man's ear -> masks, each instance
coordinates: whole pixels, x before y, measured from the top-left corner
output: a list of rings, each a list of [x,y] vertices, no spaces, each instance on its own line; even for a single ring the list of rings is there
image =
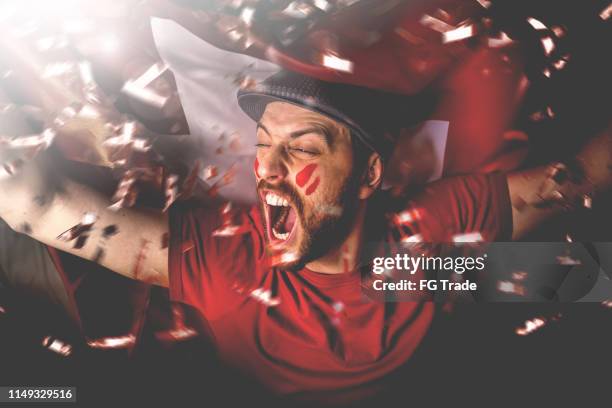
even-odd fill
[[[362,177],[362,181],[359,193],[359,199],[368,199],[377,189],[382,181],[383,169],[383,164],[380,155],[374,152],[368,157],[367,166]]]

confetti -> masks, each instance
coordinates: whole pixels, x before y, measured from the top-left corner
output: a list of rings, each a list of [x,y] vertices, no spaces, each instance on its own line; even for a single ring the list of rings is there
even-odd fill
[[[416,209],[412,209],[404,211],[394,215],[393,222],[397,225],[403,225],[413,223],[417,221],[422,219],[422,211],[417,208]]]
[[[179,177],[171,173],[166,179],[165,184],[165,204],[163,210],[165,213],[171,205],[175,202],[179,195],[178,185]]]
[[[582,198],[583,198],[583,207],[587,209],[591,209],[592,207],[592,198],[590,195],[586,194],[584,194]]]
[[[342,302],[338,301],[333,303],[332,307],[335,312],[338,313],[342,312],[345,308],[345,304]]]
[[[240,14],[240,18],[247,26],[251,26],[255,12],[255,9],[251,7],[244,7],[241,12]]]
[[[138,190],[135,183],[136,179],[135,174],[128,170],[123,176],[118,185],[118,187],[111,200],[112,204],[108,208],[114,211],[118,211],[119,209],[132,207],[136,202]]]
[[[520,336],[525,336],[530,334],[538,330],[546,324],[546,319],[539,317],[529,320],[525,321],[525,323],[523,327],[516,328],[515,333]]]
[[[507,36],[509,35],[502,31],[503,32],[500,32],[498,37],[491,37],[487,39],[487,45],[492,48],[499,48],[504,47],[513,43],[515,41],[511,38]]]
[[[280,266],[289,264],[298,260],[299,259],[296,253],[292,252],[285,252],[283,253],[277,254],[272,256],[269,261],[270,265],[274,267],[276,266]]]
[[[17,151],[24,156],[24,158],[28,160],[33,158],[40,152],[50,147],[55,139],[56,135],[55,131],[51,129],[46,129],[39,134],[10,138],[0,136],[0,146],[7,150]],[[4,164],[6,175],[14,175],[23,163],[22,159],[16,159],[11,162]]]
[[[581,265],[582,263],[580,260],[572,258],[573,257],[567,256],[557,256],[556,259],[558,264],[563,265]]]
[[[471,232],[473,233],[457,234],[452,237],[452,241],[455,243],[467,243],[480,242],[484,241],[484,240],[480,232]]]
[[[66,357],[72,354],[72,346],[50,336],[48,336],[43,339],[42,344],[43,346],[56,353],[65,357]]]
[[[169,97],[163,96],[148,88],[152,82],[163,75],[169,67],[162,63],[156,63],[147,69],[141,76],[134,80],[129,80],[125,82],[122,88],[122,92],[142,102],[161,109],[165,106],[169,99]]]
[[[420,22],[421,26],[422,25],[435,31],[442,33],[449,31],[455,28],[441,20],[426,14],[421,17]]]
[[[89,237],[89,233],[95,223],[98,219],[98,216],[94,213],[90,212],[85,214],[80,222],[74,226],[57,236],[56,240],[57,239],[61,241],[68,242],[76,240],[73,246],[75,249],[79,249],[83,247]]]
[[[537,30],[546,30],[548,29],[546,25],[541,22],[541,21],[536,19],[532,17],[528,17],[527,20],[527,21],[531,26]]]
[[[489,0],[476,0],[482,7],[488,9],[491,5],[491,1]]]
[[[606,20],[610,19],[610,18],[612,15],[612,4],[611,2],[608,6],[599,13],[600,18],[605,21]]]
[[[521,281],[526,279],[528,275],[528,273],[523,271],[518,271],[520,272],[513,272],[512,275],[512,279],[517,281]]]
[[[463,40],[472,37],[476,34],[476,30],[473,24],[462,26],[455,29],[450,30],[443,33],[442,38],[442,43],[446,44]]]
[[[497,290],[503,293],[508,293],[523,296],[525,295],[525,290],[524,286],[508,281],[498,281],[497,286]]]
[[[87,341],[88,346],[95,349],[123,349],[132,347],[136,341],[136,337],[132,334],[127,335],[115,337],[106,337]]]
[[[253,290],[250,294],[250,296],[266,306],[271,307],[278,306],[281,302],[279,298],[273,298],[270,290],[266,290],[263,288],[258,288]]]
[[[327,54],[322,57],[322,64],[327,67],[335,70],[349,73],[353,73],[353,65],[352,61],[340,58],[334,55]]]
[[[304,19],[308,17],[315,11],[313,6],[303,1],[294,1],[288,4],[286,8],[281,11],[282,14],[295,19]]]
[[[218,174],[218,169],[216,166],[212,165],[207,165],[203,170],[203,179],[207,181],[217,176]]]
[[[202,164],[200,160],[197,160],[189,175],[188,175],[183,183],[181,188],[180,195],[181,199],[186,199],[190,198],[193,194],[198,178]]]
[[[198,335],[197,331],[189,327],[181,327],[181,328],[165,331],[155,333],[155,335],[158,340],[167,342],[174,341],[184,341],[192,338]]]
[[[400,241],[403,243],[420,243],[424,241],[423,236],[420,234],[416,234],[414,235],[403,237]]]

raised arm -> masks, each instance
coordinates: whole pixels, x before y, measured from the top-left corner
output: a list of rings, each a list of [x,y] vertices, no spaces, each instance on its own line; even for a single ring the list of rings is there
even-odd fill
[[[168,286],[168,271],[167,267],[168,249],[163,247],[162,242],[168,228],[166,218],[158,213],[129,209],[122,209],[115,211],[109,209],[110,200],[93,190],[61,176],[50,167],[48,152],[43,152],[36,160],[28,162],[9,177],[0,177],[0,216],[16,231],[28,234],[35,239],[48,245],[98,263],[109,269],[127,277],[162,286]],[[87,213],[95,222],[86,234],[87,240],[63,240],[58,237],[72,227],[82,222]]]
[[[582,205],[589,205],[590,201],[599,194],[612,188],[612,123],[607,129],[591,140],[587,144],[574,159],[566,163],[557,163],[512,174],[508,176],[508,185],[512,204],[513,222],[513,239],[519,239],[546,220],[556,215]]]

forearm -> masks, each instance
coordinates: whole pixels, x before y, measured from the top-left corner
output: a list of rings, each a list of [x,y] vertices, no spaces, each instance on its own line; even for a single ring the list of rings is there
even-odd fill
[[[168,250],[161,245],[167,230],[166,218],[157,212],[128,209],[122,209],[115,211],[109,209],[110,202],[108,198],[89,188],[56,174],[52,175],[54,181],[45,180],[44,170],[39,162],[31,164],[13,179],[0,181],[0,192],[3,196],[0,212],[0,216],[16,231],[28,234],[38,241],[86,259],[91,260],[127,277],[167,287],[167,264]],[[88,218],[85,227],[70,229],[83,223],[86,213]]]
[[[592,201],[600,194],[612,188],[612,125],[589,141],[573,160],[566,163],[557,163],[511,174],[507,177],[512,204],[513,220],[513,239],[519,239],[544,221],[564,212],[570,211],[580,207],[590,207]]]

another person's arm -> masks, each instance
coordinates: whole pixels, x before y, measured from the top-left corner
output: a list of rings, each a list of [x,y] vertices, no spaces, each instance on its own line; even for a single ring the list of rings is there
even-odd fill
[[[596,199],[599,194],[612,188],[612,125],[588,142],[573,161],[540,167],[508,175],[508,184],[512,206],[513,228],[512,239],[520,239],[547,219],[587,202],[591,199]]]
[[[0,179],[0,216],[16,231],[28,234],[37,240],[51,246],[89,260],[95,260],[105,267],[127,277],[162,286],[168,286],[168,250],[162,243],[168,231],[167,218],[158,213],[141,210],[125,209],[114,211],[109,209],[110,200],[93,190],[54,173],[46,152],[34,161],[27,162],[14,176]],[[76,240],[66,241],[57,239],[63,232],[80,223],[86,213],[92,213],[98,217],[82,247],[76,248]],[[114,229],[114,233],[103,234],[107,226],[107,232]]]

